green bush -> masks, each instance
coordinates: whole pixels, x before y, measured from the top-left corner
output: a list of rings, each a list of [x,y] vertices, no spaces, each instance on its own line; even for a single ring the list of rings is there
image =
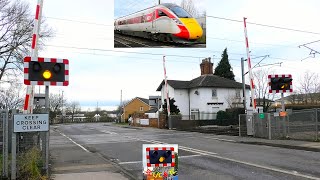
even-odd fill
[[[236,125],[238,124],[238,120],[239,114],[243,114],[245,113],[244,108],[232,108],[230,109],[226,109],[226,111],[218,111],[217,116],[217,125],[223,126]]]
[[[229,118],[231,116],[225,111],[223,111],[221,110],[217,112],[217,120],[224,120]]]
[[[47,177],[42,175],[41,172],[41,170],[44,164],[42,159],[41,156],[41,151],[36,147],[34,147],[21,155],[21,156],[18,157],[18,162],[17,162],[19,169],[18,168],[19,175],[19,179],[32,180],[44,180],[48,179]]]

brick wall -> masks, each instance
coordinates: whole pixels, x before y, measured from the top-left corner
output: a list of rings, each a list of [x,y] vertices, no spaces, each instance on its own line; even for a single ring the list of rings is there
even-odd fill
[[[148,118],[148,116],[144,114],[133,114],[132,117],[133,117],[133,121],[132,125],[134,126],[143,127],[152,127],[157,128],[158,126],[158,119],[156,118]],[[164,114],[160,114],[159,123],[159,127],[162,129],[164,129],[166,124],[166,116]],[[149,119],[149,125],[140,125],[138,122],[137,124],[137,120],[139,120],[140,119]]]

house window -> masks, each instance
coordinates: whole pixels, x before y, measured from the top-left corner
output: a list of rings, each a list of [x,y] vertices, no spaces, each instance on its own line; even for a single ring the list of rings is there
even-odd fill
[[[217,89],[212,89],[212,97],[215,98],[217,97]]]
[[[143,106],[140,106],[140,111],[143,111]]]
[[[237,89],[236,92],[236,98],[240,98],[240,95],[241,93],[239,89]]]

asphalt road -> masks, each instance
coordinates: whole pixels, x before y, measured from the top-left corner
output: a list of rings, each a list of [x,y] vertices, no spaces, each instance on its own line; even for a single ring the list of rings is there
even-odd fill
[[[266,146],[242,144],[217,138],[215,135],[169,130],[164,130],[148,128],[143,129],[137,128],[128,128],[116,126],[106,123],[99,123],[95,124],[82,124],[60,125],[56,128],[56,132],[64,135],[68,139],[69,144],[65,144],[66,148],[71,144],[75,144],[82,153],[86,153],[107,159],[117,164],[130,176],[138,179],[142,179],[142,144],[162,143],[175,144],[179,144],[179,179],[194,180],[235,179],[250,179],[254,180],[261,179],[320,179],[320,153],[307,151],[286,149]]]

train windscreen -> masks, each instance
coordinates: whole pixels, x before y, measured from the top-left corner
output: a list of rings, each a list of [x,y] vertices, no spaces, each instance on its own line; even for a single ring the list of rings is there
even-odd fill
[[[192,18],[192,16],[186,11],[182,8],[178,6],[173,6],[175,7],[170,7],[170,10],[174,12],[179,18]]]

